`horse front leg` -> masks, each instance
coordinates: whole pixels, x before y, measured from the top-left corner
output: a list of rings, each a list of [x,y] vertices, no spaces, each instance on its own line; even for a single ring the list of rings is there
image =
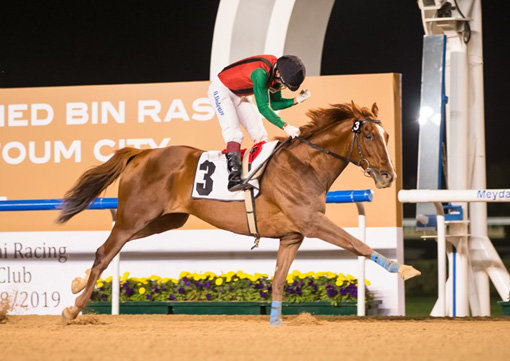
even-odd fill
[[[403,264],[402,265],[397,262],[387,258],[375,251],[366,244],[351,235],[342,228],[337,226],[332,222],[322,213],[316,213],[307,221],[302,230],[306,237],[322,239],[327,242],[343,248],[357,255],[367,257],[388,271],[394,273],[399,273],[402,279],[406,280],[421,274],[422,273],[411,266]]]
[[[285,236],[280,239],[280,244],[277,256],[275,272],[272,283],[272,298],[270,320],[270,325],[277,326],[282,323],[281,315],[282,309],[282,305],[283,291],[287,275],[291,265],[303,240],[303,236],[300,234],[290,234],[292,235]]]

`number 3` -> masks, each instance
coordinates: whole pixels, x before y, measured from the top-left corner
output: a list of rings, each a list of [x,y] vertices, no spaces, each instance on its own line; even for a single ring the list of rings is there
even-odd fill
[[[199,169],[207,172],[204,175],[204,183],[197,183],[197,185],[196,189],[199,195],[208,195],[212,192],[213,186],[213,181],[211,177],[212,175],[215,171],[216,167],[213,163],[209,161],[206,161],[201,164],[200,163]]]

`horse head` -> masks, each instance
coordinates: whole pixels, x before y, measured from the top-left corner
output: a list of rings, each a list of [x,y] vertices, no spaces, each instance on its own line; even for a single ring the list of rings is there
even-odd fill
[[[350,146],[355,148],[351,156],[354,161],[359,163],[359,166],[363,168],[365,174],[373,178],[377,188],[388,188],[396,177],[396,175],[387,147],[389,136],[382,126],[381,121],[377,119],[378,115],[378,108],[375,102],[370,110],[365,107],[361,108],[351,101],[351,108],[353,113],[352,140],[353,144]]]
[[[387,147],[389,136],[382,126],[381,121],[377,119],[378,115],[378,106],[374,103],[370,109],[366,107],[360,107],[353,102],[349,104],[334,104],[331,108],[311,110],[307,115],[313,119],[310,123],[301,128],[301,137],[309,139],[313,143],[323,146],[323,150],[336,157],[361,167],[366,175],[372,177],[377,188],[385,188],[390,186],[396,175]]]

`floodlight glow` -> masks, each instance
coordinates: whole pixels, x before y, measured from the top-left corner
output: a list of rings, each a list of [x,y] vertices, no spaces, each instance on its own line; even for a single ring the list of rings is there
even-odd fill
[[[420,108],[420,114],[418,119],[418,123],[421,125],[423,125],[427,123],[432,115],[434,114],[434,110],[429,106],[424,106]]]

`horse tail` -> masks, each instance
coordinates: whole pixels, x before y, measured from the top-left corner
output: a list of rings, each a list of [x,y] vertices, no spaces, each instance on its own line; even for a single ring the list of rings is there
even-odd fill
[[[119,177],[124,170],[131,159],[135,156],[139,154],[142,150],[127,147],[116,151],[114,155],[106,162],[100,165],[90,169],[83,173],[77,182],[65,195],[61,207],[61,211],[55,223],[64,223],[74,216],[88,207],[91,202],[95,199],[110,185]]]

